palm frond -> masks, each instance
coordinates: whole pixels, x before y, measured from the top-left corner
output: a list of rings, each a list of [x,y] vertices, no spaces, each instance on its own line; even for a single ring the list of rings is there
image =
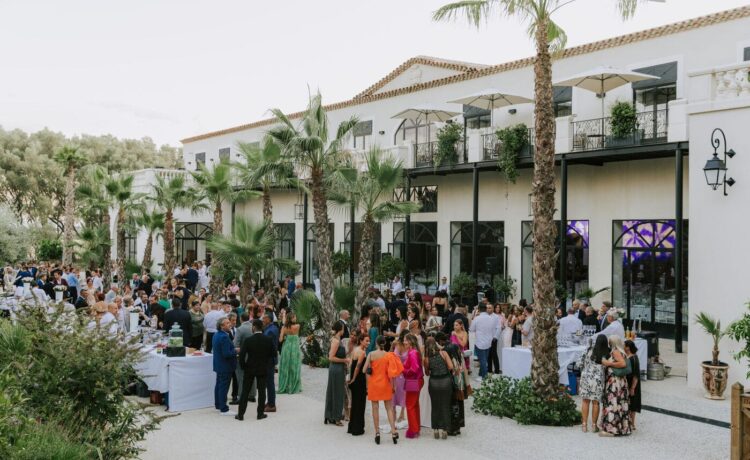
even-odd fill
[[[495,5],[495,0],[465,0],[444,5],[434,12],[432,17],[434,21],[456,20],[459,16],[464,16],[470,24],[479,27],[484,22],[488,20],[492,13]]]

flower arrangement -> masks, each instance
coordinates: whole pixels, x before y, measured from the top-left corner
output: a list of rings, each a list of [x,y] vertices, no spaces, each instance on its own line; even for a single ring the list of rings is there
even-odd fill
[[[34,279],[33,277],[23,277],[22,280],[23,283],[30,283],[35,280]]]
[[[66,286],[62,285],[55,285],[53,289],[56,292],[63,292],[66,290]]]

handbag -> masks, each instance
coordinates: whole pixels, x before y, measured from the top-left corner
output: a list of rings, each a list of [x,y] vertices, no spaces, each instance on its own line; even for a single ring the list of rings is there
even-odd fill
[[[473,394],[473,389],[470,384],[468,384],[466,385],[465,394],[466,398],[471,397]]]
[[[632,371],[631,363],[630,359],[626,358],[626,366],[623,368],[612,368],[613,374],[618,377],[625,377],[631,373]]]
[[[422,389],[420,387],[420,383],[419,379],[405,379],[404,388],[405,392],[418,392]]]
[[[466,394],[465,396],[464,390],[458,388],[454,388],[454,399],[458,401],[464,401],[466,398]]]

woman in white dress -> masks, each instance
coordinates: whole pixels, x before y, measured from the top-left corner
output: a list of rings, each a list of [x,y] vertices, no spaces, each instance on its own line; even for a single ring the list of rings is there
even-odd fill
[[[502,337],[503,347],[511,348],[512,344],[513,331],[514,331],[517,323],[517,319],[514,313],[514,309],[511,305],[507,310],[505,317],[505,327],[502,331]]]

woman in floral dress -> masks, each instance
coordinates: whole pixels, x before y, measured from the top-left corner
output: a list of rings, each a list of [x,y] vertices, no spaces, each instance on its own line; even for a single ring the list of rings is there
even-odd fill
[[[576,365],[581,371],[581,376],[579,386],[579,393],[582,399],[582,432],[588,432],[588,424],[589,408],[591,407],[592,416],[591,418],[594,433],[598,431],[597,424],[600,409],[599,402],[603,399],[604,391],[604,369],[601,363],[602,359],[609,354],[609,349],[607,337],[599,334],[595,341],[591,341],[588,349],[579,359]]]
[[[616,335],[610,335],[608,340],[611,351],[609,359],[604,359],[602,363],[606,369],[606,376],[600,436],[621,436],[631,434],[631,428],[629,412],[629,388],[626,376],[616,376],[613,371],[616,368],[625,368],[628,360],[625,356],[623,339]]]

